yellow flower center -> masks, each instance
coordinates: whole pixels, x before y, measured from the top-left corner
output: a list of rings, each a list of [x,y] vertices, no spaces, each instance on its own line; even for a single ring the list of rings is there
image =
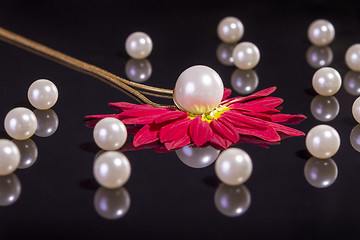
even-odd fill
[[[222,114],[230,109],[231,108],[227,108],[229,107],[219,105],[219,106],[212,111],[208,113],[201,114],[202,118],[201,119],[202,121],[206,121],[210,123],[213,119],[218,119],[221,115]],[[191,113],[188,113],[188,115],[190,119],[194,119],[195,117],[199,116],[199,115]]]

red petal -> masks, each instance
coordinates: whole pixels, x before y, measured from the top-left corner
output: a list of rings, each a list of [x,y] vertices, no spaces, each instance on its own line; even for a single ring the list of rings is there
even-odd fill
[[[228,139],[234,143],[236,143],[239,139],[239,137],[235,128],[233,125],[220,117],[220,118],[216,120],[214,118],[210,124],[210,125],[214,132],[215,132],[222,137]]]
[[[150,124],[154,122],[154,120],[162,116],[164,114],[159,114],[157,115],[151,115],[139,117],[131,118],[127,118],[122,120],[123,123],[126,124]]]
[[[182,111],[170,111],[166,113],[161,115],[162,116],[156,119],[155,118],[155,123],[158,124],[163,122],[173,120],[171,121],[176,120],[180,118],[185,118],[187,115],[187,113]]]
[[[225,100],[220,103],[223,104],[229,105],[234,103],[243,102],[251,99],[268,96],[276,90],[276,87],[271,87],[257,92],[248,96],[244,97],[237,97]]]
[[[258,99],[251,101],[250,101],[245,104],[250,105],[256,105],[263,106],[265,108],[275,108],[281,104],[282,102],[283,104],[283,99],[276,97],[266,97],[264,98]]]
[[[283,124],[287,124],[294,125],[299,123],[305,119],[306,119],[306,116],[302,115],[298,115],[284,114],[275,114],[271,116],[273,122],[281,122]]]
[[[191,138],[187,135],[181,137],[168,142],[165,142],[164,144],[167,150],[171,150],[183,147],[191,143],[190,139]]]
[[[156,141],[159,140],[159,130],[152,131],[149,125],[145,125],[138,131],[134,137],[133,141],[133,145],[136,147],[146,144],[148,144]]]
[[[232,91],[232,90],[228,88],[224,88],[224,91],[222,101],[229,97],[231,95]]]
[[[215,132],[212,137],[209,141],[210,142],[224,149],[226,149],[234,143],[226,138],[223,138],[217,134]]]
[[[109,103],[108,105],[113,108],[120,111],[125,111],[135,109],[148,109],[155,108],[151,106],[146,104],[141,104],[141,105],[129,103],[127,102],[118,102],[114,103]]]
[[[202,116],[198,116],[192,120],[189,126],[189,132],[192,140],[195,144],[196,146],[200,146],[204,144],[209,141],[209,140],[212,136],[213,133],[210,127],[210,124],[206,121],[201,120]]]
[[[232,109],[245,111],[250,112],[255,112],[270,113],[274,113],[281,112],[277,109],[273,108],[267,108],[262,106],[256,105],[249,105],[245,103],[237,103],[229,106]]]
[[[166,142],[171,141],[175,139],[183,137],[186,135],[188,135],[188,132],[189,124],[191,120],[190,118],[184,118],[168,124],[161,128],[160,133],[160,141],[162,142]]]
[[[233,111],[229,110],[222,114],[221,116],[225,118],[235,126],[238,127],[245,127],[261,129],[265,129],[267,126],[266,122],[262,120],[252,117],[246,116],[240,113],[241,112]]]
[[[283,125],[275,123],[270,123],[271,126],[275,131],[284,133],[285,134],[291,136],[302,136],[306,135],[304,133],[300,131]]]
[[[169,110],[162,108],[153,108],[149,109],[142,109],[128,110],[123,112],[119,114],[119,116],[124,117],[146,117],[151,115],[153,116],[157,116],[161,114],[163,114],[169,111]]]
[[[257,137],[266,141],[273,142],[280,141],[281,139],[280,135],[272,128],[270,127],[266,129],[260,129],[240,128],[236,128],[237,132],[242,135],[253,136]]]

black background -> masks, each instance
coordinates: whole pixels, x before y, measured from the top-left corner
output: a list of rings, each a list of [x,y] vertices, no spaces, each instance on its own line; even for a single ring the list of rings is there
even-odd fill
[[[219,182],[215,175],[214,165],[201,169],[193,169],[183,164],[174,152],[158,154],[151,149],[125,153],[132,165],[132,175],[125,186],[131,198],[131,206],[125,216],[116,220],[105,220],[94,209],[94,196],[99,187],[92,175],[93,159],[99,150],[92,138],[92,130],[85,127],[84,115],[114,113],[106,103],[121,101],[136,102],[121,92],[98,80],[0,41],[0,119],[4,119],[7,112],[17,106],[31,107],[27,100],[27,88],[37,78],[48,78],[56,84],[59,90],[59,100],[53,108],[59,118],[59,127],[55,134],[47,138],[31,137],[38,147],[39,157],[32,167],[15,172],[21,183],[21,193],[17,201],[10,206],[0,207],[0,239],[31,238],[69,238],[82,237],[88,239],[222,239],[236,238],[259,239],[358,239],[360,216],[360,153],[353,149],[349,140],[350,132],[357,124],[351,114],[351,105],[357,96],[349,94],[343,87],[336,95],[340,105],[340,113],[335,119],[327,123],[337,129],[341,138],[341,147],[333,158],[338,168],[338,178],[329,188],[320,189],[311,186],[304,177],[304,165],[310,156],[305,149],[305,137],[290,138],[268,149],[248,144],[236,145],[249,153],[253,161],[254,168],[252,176],[245,184],[251,194],[251,205],[243,215],[233,218],[224,216],[215,208],[214,195]],[[242,40],[257,44],[261,53],[260,63],[255,69],[259,77],[259,90],[272,86],[278,87],[273,96],[284,98],[283,113],[303,113],[309,118],[295,127],[306,132],[314,126],[322,123],[314,118],[310,111],[310,104],[315,95],[310,81],[315,70],[306,61],[306,51],[311,45],[307,38],[307,28],[314,19],[325,18],[332,22],[336,30],[335,40],[330,46],[334,56],[331,65],[343,76],[349,71],[344,60],[345,51],[351,45],[360,41],[360,8],[356,1],[290,1],[286,3],[275,2],[237,1],[192,2],[150,1],[25,1],[0,1],[0,26],[126,78],[125,66],[128,59],[124,45],[126,37],[134,31],[144,31],[151,36],[155,47],[149,58],[153,68],[151,77],[145,84],[172,89],[179,74],[188,67],[198,64],[210,66],[220,74],[226,87],[231,88],[230,77],[235,68],[222,65],[216,57],[216,50],[220,42],[216,33],[217,24],[224,16],[237,16],[243,23],[246,31]],[[1,138],[9,138],[1,125],[0,134]]]

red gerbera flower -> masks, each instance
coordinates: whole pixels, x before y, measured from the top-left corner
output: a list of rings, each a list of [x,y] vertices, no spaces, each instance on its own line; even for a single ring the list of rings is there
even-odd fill
[[[306,135],[302,132],[281,124],[296,124],[307,118],[303,115],[281,114],[278,106],[284,101],[280,98],[267,96],[275,91],[276,87],[271,87],[248,96],[226,99],[231,93],[231,89],[225,89],[223,99],[219,106],[210,113],[199,115],[195,115],[173,108],[159,108],[144,104],[140,105],[125,102],[109,103],[110,106],[122,112],[118,114],[104,115],[95,115],[87,116],[86,119],[92,119],[99,120],[106,117],[114,117],[120,119],[125,125],[142,125],[142,128],[134,130],[133,146],[137,147],[158,142],[162,143],[168,151],[170,150],[182,147],[192,143],[199,147],[208,144],[224,149],[240,140],[254,137],[272,143],[278,142],[283,138],[289,136],[299,136]]]

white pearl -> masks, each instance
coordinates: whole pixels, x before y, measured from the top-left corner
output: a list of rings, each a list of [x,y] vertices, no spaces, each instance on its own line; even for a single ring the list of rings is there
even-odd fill
[[[123,186],[128,180],[130,176],[131,172],[131,166],[129,161],[126,156],[122,153],[117,151],[106,151],[98,156],[95,160],[93,169],[93,173],[96,180],[101,186],[108,188],[117,188]]]
[[[337,131],[332,127],[328,125],[317,125],[311,129],[308,133],[306,137],[306,147],[310,154],[318,158],[323,159],[332,157],[338,150],[340,146],[340,137]]]
[[[340,75],[336,69],[329,67],[323,67],[315,72],[312,79],[312,84],[315,91],[319,94],[323,96],[331,96],[338,92],[341,86],[342,82],[341,76]]]
[[[331,158],[325,159],[320,159],[313,157],[309,158],[306,163],[304,168],[304,172],[305,178],[309,184],[317,188],[324,188],[328,187],[334,183],[337,177],[338,171],[337,165],[336,164]]]
[[[148,34],[147,34],[143,32],[135,32],[131,34],[130,34],[126,40],[126,45],[125,43],[126,51],[130,57],[137,59],[143,59],[149,56],[152,50],[153,46],[152,40],[151,39]]]
[[[206,167],[210,165],[215,161],[218,156],[220,152],[220,150],[218,150],[210,146],[201,148],[199,147],[185,146],[175,151],[179,159],[186,165],[193,168],[202,168]]]
[[[260,58],[260,54],[259,50],[256,45],[250,42],[243,42],[236,45],[233,51],[233,55],[234,61],[235,66],[243,70],[248,70],[254,68],[259,62]]]
[[[223,43],[222,41],[218,46],[216,51],[216,55],[219,62],[224,65],[227,66],[234,66],[234,60],[232,55],[235,44]]]
[[[28,90],[28,99],[32,106],[36,107],[35,108],[43,110],[48,109],[54,106],[58,99],[58,90],[54,83],[46,79],[40,79],[35,81],[30,85],[30,86]]]
[[[311,43],[317,46],[325,46],[330,44],[333,40],[335,36],[335,29],[332,24],[328,21],[323,19],[319,19],[311,23],[308,29],[308,38]]]
[[[113,220],[121,218],[126,215],[130,207],[131,200],[128,191],[123,187],[114,189],[110,189],[102,187],[100,187],[96,192],[94,199],[94,206],[97,213],[102,217],[109,220]]]
[[[33,165],[36,161],[38,156],[38,149],[34,141],[30,139],[22,140],[17,140],[13,139],[12,141],[15,143],[18,148],[20,152],[20,162],[18,168],[19,169],[24,169],[28,168]]]
[[[259,79],[257,73],[253,70],[247,70],[235,69],[231,76],[231,85],[234,90],[238,93],[244,95],[248,95],[255,91],[259,83]]]
[[[206,66],[201,65],[198,65],[187,68],[185,71],[184,70],[178,78],[174,89],[174,93],[173,98],[174,102],[179,109],[195,114],[201,114],[210,112],[218,106],[222,100],[224,89],[223,83],[219,75],[212,69]]]
[[[355,120],[359,123],[360,123],[360,97],[359,97],[353,102],[352,109],[352,114]]]
[[[307,63],[312,67],[317,69],[323,67],[328,66],[332,63],[333,59],[333,53],[332,49],[328,46],[322,47],[311,45],[307,50],[306,55]]]
[[[336,97],[334,96],[324,96],[318,95],[313,98],[313,99],[311,103],[311,112],[314,117],[315,118],[320,121],[325,122],[331,121],[331,120],[335,119],[339,112],[340,106],[338,101]]]
[[[42,110],[36,109],[32,112],[35,114],[37,121],[38,125],[37,126],[37,130],[35,131],[35,135],[41,137],[48,137],[52,135],[56,132],[57,129],[59,124],[59,120],[57,115],[52,109]]]
[[[351,70],[347,72],[344,77],[344,82],[343,84],[346,91],[350,94],[354,96],[360,96],[360,72],[351,71]]]
[[[15,171],[19,165],[20,161],[20,152],[16,144],[9,140],[5,139],[0,139],[0,175],[2,176],[7,175]]]
[[[244,27],[242,23],[238,18],[234,17],[224,17],[219,23],[217,29],[217,33],[220,39],[224,42],[229,43],[233,43],[237,42],[243,37],[244,31]]]
[[[7,206],[11,205],[17,201],[21,193],[21,183],[18,177],[14,174],[4,176],[0,176],[0,206]]]
[[[351,70],[359,72],[360,70],[360,44],[358,43],[356,44],[354,44],[347,49],[345,56],[345,60],[347,65]]]
[[[37,128],[37,120],[35,114],[30,110],[26,108],[20,107],[13,109],[9,111],[5,118],[4,122],[4,126],[6,131],[9,136],[15,139],[20,140],[24,140],[30,138],[35,132]]]
[[[360,124],[356,125],[351,131],[350,136],[350,142],[352,146],[356,151],[360,152]]]
[[[251,174],[253,168],[252,161],[250,157],[244,150],[237,148],[228,148],[221,153],[215,163],[215,171],[218,178],[224,183],[228,185],[239,185],[247,181]]]
[[[150,61],[147,59],[132,59],[132,58],[127,61],[125,68],[125,72],[128,78],[133,81],[141,83],[147,81],[150,77],[152,73],[152,67]]]
[[[125,125],[118,119],[110,117],[102,119],[95,125],[93,132],[93,137],[96,143],[101,149],[108,150],[115,150],[119,149],[123,146],[126,141],[127,137],[127,130]]]

